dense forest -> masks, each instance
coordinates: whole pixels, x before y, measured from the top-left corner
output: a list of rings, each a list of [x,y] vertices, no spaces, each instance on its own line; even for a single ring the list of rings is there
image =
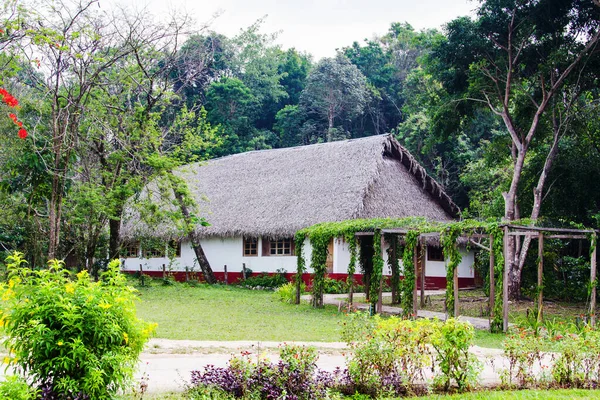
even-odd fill
[[[164,217],[158,207],[137,196],[148,181],[162,179],[161,190],[174,192],[179,211],[166,215],[185,230],[202,221],[193,215],[184,184],[172,173],[175,168],[189,162],[253,150],[287,147],[391,133],[414,155],[463,210],[463,217],[543,220],[547,224],[575,223],[596,227],[600,213],[600,163],[599,62],[600,6],[592,0],[483,0],[474,4],[476,15],[448,21],[442,30],[417,31],[407,22],[393,22],[372,39],[350,38],[334,57],[316,60],[309,54],[279,47],[276,34],[265,33],[260,20],[231,37],[193,25],[185,15],[163,20],[119,10],[109,13],[97,7],[97,1],[46,3],[36,7],[11,0],[2,0],[0,27],[0,84],[3,110],[0,158],[0,243],[3,250],[24,249],[33,264],[54,257],[73,256],[79,265],[91,267],[92,261],[119,254],[121,222],[127,199],[138,198],[139,212],[148,219]],[[512,249],[515,265],[524,262],[523,249]]]

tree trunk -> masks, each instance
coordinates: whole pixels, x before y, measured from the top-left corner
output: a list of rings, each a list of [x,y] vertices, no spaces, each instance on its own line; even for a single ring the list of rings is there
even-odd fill
[[[121,219],[109,219],[109,258],[110,260],[119,258],[120,254],[121,244],[120,238]],[[122,215],[122,212],[119,212],[118,215]]]
[[[505,204],[505,213],[504,220],[508,222],[516,220],[519,216],[517,201],[517,190],[519,185],[527,150],[527,146],[517,146],[516,158],[514,165],[513,175],[510,188],[508,192],[503,193]],[[518,238],[514,236],[508,238],[506,251],[509,281],[508,283],[509,291],[509,295],[511,299],[516,299],[520,297],[520,286],[521,282],[518,259],[519,250],[518,252],[519,243]]]
[[[62,205],[62,194],[63,186],[58,172],[57,171],[53,178],[52,185],[52,191],[49,206],[49,231],[48,254],[48,260],[56,259],[58,256],[58,250],[60,239],[60,228]]]
[[[176,189],[173,184],[173,192],[180,206],[186,226],[186,234],[192,246],[196,256],[196,258],[203,273],[207,283],[214,284],[217,282],[209,262],[202,248],[200,241],[196,239],[194,232],[190,214],[182,195]]]

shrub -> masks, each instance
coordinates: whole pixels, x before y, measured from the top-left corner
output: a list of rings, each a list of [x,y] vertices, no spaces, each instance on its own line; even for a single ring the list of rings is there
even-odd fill
[[[33,400],[39,397],[39,391],[31,388],[24,378],[19,376],[13,375],[11,376],[7,376],[5,381],[0,382],[0,400]]]
[[[288,283],[285,270],[279,270],[274,274],[262,273],[258,275],[250,277],[244,280],[237,282],[237,284],[244,287],[255,288],[266,288],[273,289],[285,284]]]
[[[294,345],[283,345],[280,350],[280,361],[275,364],[263,359],[253,361],[250,353],[244,351],[240,356],[232,357],[227,368],[218,368],[211,365],[205,367],[203,371],[193,371],[189,393],[191,398],[212,398],[291,399],[321,399],[326,397],[326,388],[332,385],[331,375],[316,368],[317,353],[314,348]]]
[[[443,323],[438,322],[433,330],[431,337],[431,342],[436,354],[436,362],[441,373],[434,380],[435,385],[442,388],[447,391],[450,387],[451,383],[455,382],[460,392],[464,391],[476,384],[481,366],[479,362],[474,355],[469,352],[469,349],[473,343],[474,335],[474,328],[470,323],[460,321],[454,318],[450,318]]]
[[[296,284],[292,282],[289,282],[281,286],[276,289],[276,295],[279,299],[281,301],[288,304],[294,304],[296,297]],[[306,286],[303,281],[301,284],[301,292],[305,292]]]
[[[325,276],[323,284],[323,292],[329,294],[341,294],[348,293],[349,288],[346,282],[326,277]]]
[[[596,388],[600,382],[600,332],[589,330],[578,334],[567,334],[559,339],[559,349],[560,353],[552,368],[552,376],[557,384],[563,386],[575,387]]]
[[[542,364],[543,357],[542,350],[544,343],[543,338],[525,329],[521,328],[510,333],[503,342],[504,355],[508,361],[508,370],[502,371],[501,380],[503,385],[512,388],[516,386],[523,388],[536,386],[546,378],[539,374],[543,371]],[[535,372],[540,370],[540,373]]]
[[[143,322],[136,317],[134,301],[137,297],[135,290],[126,284],[126,279],[119,271],[119,260],[113,260],[99,282],[92,281],[86,271],[79,272],[73,280],[61,261],[50,261],[48,269],[35,271],[20,266],[25,263],[20,253],[14,253],[8,260],[9,281],[2,286],[2,300],[1,319],[6,337],[4,344],[9,351],[9,362],[22,371],[30,382],[41,389],[43,397],[60,399],[75,398],[107,399],[130,383],[141,351],[155,326]]]
[[[470,324],[451,319],[445,322],[424,319],[414,320],[401,319],[396,317],[384,318],[379,316],[369,317],[364,313],[352,313],[344,324],[342,336],[354,352],[348,363],[349,376],[359,392],[373,396],[410,394],[424,391],[425,369],[431,367],[433,360],[436,365],[433,369],[435,375],[434,382],[439,389],[448,390],[454,384],[462,391],[470,388],[476,381],[479,370],[479,361],[468,351],[473,342],[474,330]]]

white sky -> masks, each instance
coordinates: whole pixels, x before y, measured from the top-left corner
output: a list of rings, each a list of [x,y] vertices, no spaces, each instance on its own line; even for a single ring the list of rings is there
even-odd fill
[[[261,17],[268,15],[263,26],[263,33],[281,32],[277,41],[285,49],[292,47],[312,54],[315,60],[335,55],[335,49],[350,45],[355,41],[363,42],[363,39],[385,34],[391,22],[408,22],[417,30],[428,28],[438,28],[456,17],[471,14],[477,5],[476,1],[462,0],[278,0],[144,0],[114,0],[118,3],[146,7],[155,15],[167,13],[169,9],[186,10],[200,23],[210,20],[213,14],[220,12],[220,16],[211,24],[211,29],[231,37]]]

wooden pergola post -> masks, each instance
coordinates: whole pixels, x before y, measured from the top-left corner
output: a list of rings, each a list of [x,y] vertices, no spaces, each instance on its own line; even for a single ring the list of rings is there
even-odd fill
[[[415,245],[413,255],[414,279],[413,302],[413,314],[415,317],[417,316],[418,306],[417,307],[418,291],[417,285],[418,281],[418,261],[419,257],[418,252],[418,240],[416,245],[415,243]]]
[[[378,298],[376,312],[381,315],[383,306],[382,301],[383,279],[383,267],[382,269],[379,283]],[[384,250],[385,244],[385,240],[383,232],[380,236],[381,259],[383,260],[385,251]]]
[[[453,272],[454,304],[454,318],[458,318],[459,314],[459,288],[458,271],[458,267],[455,267]]]
[[[597,236],[594,231],[593,235],[593,243],[594,247],[591,256],[591,277],[590,277],[592,285],[591,291],[590,308],[590,322],[591,326],[595,328],[596,318],[596,305],[597,289],[596,285],[597,273]]]
[[[509,231],[508,226],[504,226],[504,231],[503,246],[504,260],[503,283],[503,331],[508,333],[508,269],[509,262],[508,257],[508,253]]]
[[[541,323],[543,319],[543,260],[544,240],[544,236],[543,232],[538,232],[538,269],[537,273],[538,275],[537,279],[538,299],[538,309],[537,322]]]
[[[422,259],[421,260],[421,268],[420,281],[421,285],[420,294],[420,307],[423,308],[425,307],[425,273],[426,261]],[[427,245],[425,244],[424,246],[424,250],[423,254],[427,254]]]
[[[493,243],[494,240],[492,235],[489,236],[490,244],[490,249],[489,272],[489,319],[490,327],[492,322],[494,314],[495,298],[495,259]]]

